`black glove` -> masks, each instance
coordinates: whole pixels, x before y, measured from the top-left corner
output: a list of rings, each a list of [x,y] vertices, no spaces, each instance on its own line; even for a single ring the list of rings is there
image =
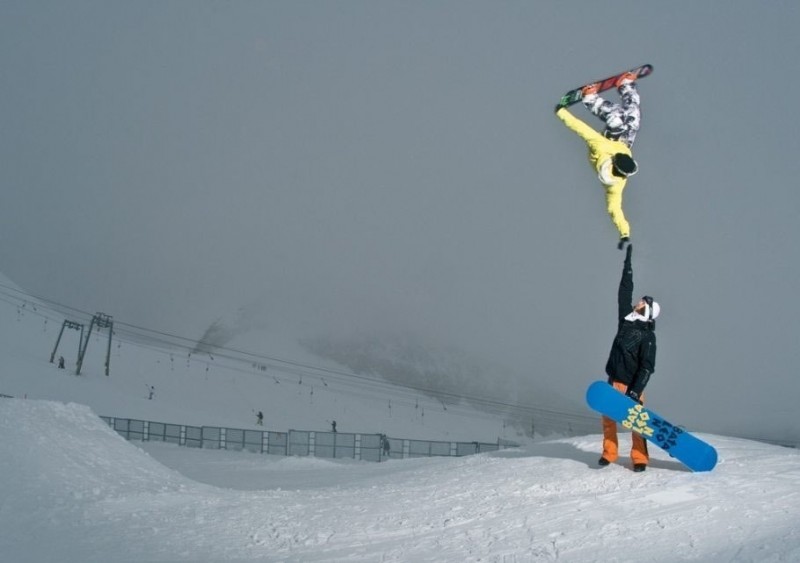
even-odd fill
[[[628,257],[630,253],[630,238],[628,237],[621,237],[617,246],[619,250],[622,250],[626,245],[627,243],[628,253]]]
[[[643,404],[640,398],[640,394],[630,388],[626,393],[627,396],[640,404]]]

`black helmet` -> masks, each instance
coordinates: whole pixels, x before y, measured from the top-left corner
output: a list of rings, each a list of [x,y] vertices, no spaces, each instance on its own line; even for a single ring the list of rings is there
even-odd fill
[[[638,165],[631,156],[623,153],[616,153],[612,158],[613,171],[614,175],[624,178],[635,174],[638,170]]]

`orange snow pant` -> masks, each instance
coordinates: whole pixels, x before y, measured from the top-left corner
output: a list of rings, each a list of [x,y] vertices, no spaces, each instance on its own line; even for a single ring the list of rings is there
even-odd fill
[[[603,416],[602,421],[604,439],[603,440],[603,450],[602,457],[610,462],[614,462],[618,459],[619,451],[617,429],[617,423],[613,419]],[[648,464],[649,458],[646,442],[642,436],[635,432],[631,432],[632,442],[631,457],[633,464]],[[627,390],[627,385],[618,381],[613,381],[613,387],[624,394]],[[645,396],[643,392],[640,398],[644,404]]]

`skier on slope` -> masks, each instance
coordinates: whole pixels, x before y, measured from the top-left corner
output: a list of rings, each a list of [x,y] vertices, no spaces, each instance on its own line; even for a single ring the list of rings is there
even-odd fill
[[[616,104],[603,99],[598,94],[599,83],[587,85],[582,89],[582,101],[589,110],[605,122],[605,129],[602,135],[574,116],[561,105],[556,105],[556,115],[564,122],[566,126],[578,134],[588,144],[590,164],[597,170],[599,179],[606,189],[607,210],[620,235],[618,246],[621,250],[630,239],[630,227],[622,209],[622,193],[626,185],[627,179],[638,171],[638,167],[632,156],[631,148],[640,125],[640,100],[635,81],[638,75],[629,72],[621,75],[616,84],[622,100],[622,104]]]
[[[634,287],[631,257],[632,253],[632,245],[628,244],[622,274],[618,290],[618,327],[605,368],[609,384],[639,403],[644,405],[644,390],[655,367],[656,349],[655,320],[660,312],[660,306],[652,297],[644,296],[636,303],[632,304]],[[598,460],[599,466],[606,466],[618,459],[618,442],[616,421],[604,416],[602,422],[604,436],[602,457]],[[632,437],[631,457],[635,471],[640,472],[646,469],[649,459],[646,442],[640,434],[633,432]]]

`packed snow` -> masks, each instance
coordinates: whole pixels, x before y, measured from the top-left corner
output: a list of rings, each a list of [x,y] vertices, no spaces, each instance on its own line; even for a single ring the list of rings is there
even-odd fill
[[[800,453],[795,449],[705,433],[698,434],[717,448],[720,460],[713,472],[693,473],[653,446],[651,466],[642,474],[632,472],[627,456],[608,468],[599,468],[600,434],[523,440],[523,447],[464,457],[400,459],[383,462],[273,456],[231,451],[193,449],[155,442],[126,442],[97,415],[138,417],[175,423],[229,424],[253,429],[256,386],[285,389],[292,380],[292,392],[279,395],[274,411],[264,408],[266,428],[297,425],[323,430],[332,415],[357,431],[384,431],[398,436],[437,439],[483,439],[519,436],[498,417],[459,406],[433,414],[435,401],[424,403],[430,411],[422,422],[408,403],[387,414],[386,396],[407,397],[398,404],[413,402],[399,390],[372,387],[353,402],[342,387],[331,381],[309,398],[309,383],[272,367],[264,374],[211,362],[208,371],[177,351],[114,342],[111,375],[105,377],[101,359],[89,357],[85,374],[79,377],[48,362],[61,321],[42,305],[18,301],[8,292],[0,302],[0,393],[17,397],[0,400],[0,553],[3,561],[438,561],[704,561],[799,561],[800,553]],[[156,386],[157,395],[149,400],[144,382]],[[361,405],[358,416],[347,418],[354,405]],[[630,437],[622,433],[622,448],[627,451]],[[103,350],[103,334],[94,346]]]
[[[648,472],[636,475],[622,464],[597,469],[599,436],[550,440],[519,449],[459,458],[410,459],[381,463],[336,461],[190,449],[165,444],[125,442],[86,406],[9,398],[0,408],[0,465],[5,483],[2,494],[0,551],[11,561],[535,561],[677,561],[795,561],[800,559],[800,458],[795,450],[718,436],[702,436],[717,445],[723,457],[716,471],[696,475],[657,451]]]

